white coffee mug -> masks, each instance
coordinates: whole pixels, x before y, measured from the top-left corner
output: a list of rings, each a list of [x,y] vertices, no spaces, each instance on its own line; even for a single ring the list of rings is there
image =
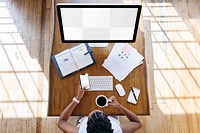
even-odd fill
[[[97,106],[101,108],[108,106],[108,102],[112,102],[112,100],[107,98],[105,95],[100,95],[98,96],[97,96],[95,101]]]

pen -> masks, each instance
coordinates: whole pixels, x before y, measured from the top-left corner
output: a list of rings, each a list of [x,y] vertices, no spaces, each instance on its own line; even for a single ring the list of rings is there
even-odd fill
[[[87,55],[88,53],[92,53],[92,51],[87,51],[89,52],[84,53],[84,55]]]
[[[135,95],[133,87],[131,87],[131,90],[136,101],[137,101],[136,95]]]

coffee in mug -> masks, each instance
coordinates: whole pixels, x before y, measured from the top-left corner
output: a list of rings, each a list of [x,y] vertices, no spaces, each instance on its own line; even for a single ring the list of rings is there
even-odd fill
[[[108,106],[108,102],[112,102],[111,101],[110,99],[107,99],[107,97],[103,95],[99,95],[98,97],[97,95],[96,101],[96,105],[102,108],[103,107]]]

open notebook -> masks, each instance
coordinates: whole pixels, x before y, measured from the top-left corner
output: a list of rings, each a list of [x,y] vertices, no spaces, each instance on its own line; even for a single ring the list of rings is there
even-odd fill
[[[94,57],[90,48],[87,44],[81,43],[81,44],[76,46],[69,49],[67,49],[51,57],[53,62],[54,62],[55,66],[58,71],[60,78],[62,78],[75,72],[83,68],[96,63]]]

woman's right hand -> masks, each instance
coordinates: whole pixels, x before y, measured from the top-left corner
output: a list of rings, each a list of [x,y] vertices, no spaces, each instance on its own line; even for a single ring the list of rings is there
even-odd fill
[[[76,99],[80,101],[83,97],[86,89],[85,88],[81,88],[81,87],[80,83],[78,86],[78,90],[77,94]]]
[[[120,105],[117,100],[114,96],[110,96],[112,97],[107,98],[113,102],[109,102],[109,105],[116,107],[116,108],[120,106]]]

